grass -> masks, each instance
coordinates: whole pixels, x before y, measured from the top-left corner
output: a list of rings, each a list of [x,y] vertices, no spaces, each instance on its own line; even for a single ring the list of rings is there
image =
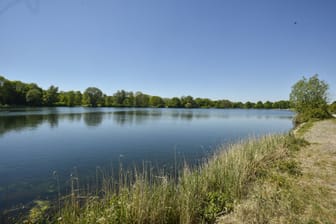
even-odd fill
[[[292,149],[290,155],[280,162],[279,160],[264,173],[263,177],[257,180],[245,199],[235,205],[235,210],[230,214],[219,219],[219,223],[309,223],[313,224],[318,223],[336,223],[336,189],[335,185],[336,179],[336,160],[334,148],[329,146],[330,142],[319,144],[314,144],[308,145],[302,142],[298,145],[306,145],[305,149],[298,150]],[[314,123],[310,126],[310,130],[316,124]],[[335,134],[329,133],[331,137]],[[298,143],[290,144],[295,146]],[[335,121],[330,121],[331,125]]]
[[[311,129],[314,123],[313,121],[309,121],[307,122],[306,122],[300,125],[296,130],[296,134],[299,136],[301,136],[301,137]]]
[[[84,189],[79,189],[74,179],[75,185],[69,195],[62,199],[62,206],[58,209],[58,202],[41,217],[40,213],[33,218],[42,217],[38,222],[49,223],[185,223],[214,223],[220,216],[228,217],[238,209],[241,202],[247,200],[253,191],[264,191],[266,195],[252,202],[261,204],[266,196],[277,200],[282,199],[268,193],[270,186],[275,189],[280,186],[290,186],[289,178],[295,178],[300,175],[300,168],[296,161],[291,159],[291,155],[301,147],[302,142],[291,135],[278,135],[264,137],[259,139],[252,139],[220,149],[217,154],[210,158],[197,168],[192,169],[186,166],[179,172],[177,179],[166,175],[156,175],[145,167],[142,171],[137,170],[121,173],[117,182],[111,177],[102,177],[100,190],[93,194]],[[293,201],[291,205],[301,208],[300,201]],[[286,195],[280,196],[291,198],[291,192]],[[269,204],[270,209],[276,201]],[[262,214],[269,211],[265,208]],[[277,170],[281,175],[273,173]],[[25,222],[30,223],[29,217]]]

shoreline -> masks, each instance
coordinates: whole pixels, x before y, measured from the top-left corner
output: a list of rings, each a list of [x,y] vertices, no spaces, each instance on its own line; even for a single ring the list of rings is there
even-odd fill
[[[299,127],[300,134],[295,133],[296,137],[291,134],[266,136],[233,144],[227,148],[222,148],[198,168],[193,169],[186,167],[179,173],[179,177],[177,181],[168,176],[163,175],[155,176],[145,172],[135,172],[132,176],[121,174],[121,185],[114,185],[112,180],[107,176],[103,180],[107,185],[102,187],[97,194],[88,194],[83,192],[80,187],[73,189],[72,193],[62,196],[59,200],[62,206],[58,207],[57,202],[37,201],[35,207],[30,211],[28,220],[49,221],[53,223],[76,223],[80,222],[99,223],[130,223],[134,222],[143,223],[216,223],[236,223],[287,222],[291,223],[324,222],[334,223],[336,219],[332,200],[336,194],[331,181],[336,180],[336,176],[331,169],[326,180],[321,174],[325,163],[329,166],[336,166],[336,159],[333,155],[334,151],[324,151],[324,147],[332,136],[336,136],[336,119],[331,119],[323,121],[313,122],[311,126],[305,128]],[[323,189],[323,194],[316,193],[316,189]],[[316,184],[322,179],[326,184]],[[323,163],[314,164],[322,158]],[[300,139],[301,135],[310,142]],[[318,209],[312,205],[319,205]],[[313,172],[320,169],[319,173]]]

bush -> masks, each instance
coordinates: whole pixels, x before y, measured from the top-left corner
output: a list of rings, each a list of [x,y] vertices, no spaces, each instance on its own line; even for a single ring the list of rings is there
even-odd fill
[[[290,96],[290,103],[297,113],[297,115],[294,119],[295,125],[312,120],[316,120],[323,119],[331,117],[328,111],[327,98],[329,85],[325,82],[318,79],[318,75],[314,75],[314,76],[308,79],[308,80],[304,77],[295,84],[292,88]]]
[[[336,114],[336,101],[334,101],[329,107],[329,112],[333,114]]]

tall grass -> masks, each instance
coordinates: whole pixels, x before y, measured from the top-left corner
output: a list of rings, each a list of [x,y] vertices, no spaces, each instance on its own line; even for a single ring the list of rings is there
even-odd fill
[[[99,191],[93,194],[86,191],[73,188],[71,194],[62,203],[62,208],[47,216],[44,221],[55,223],[142,223],[213,223],[218,216],[230,213],[234,210],[236,204],[247,196],[248,192],[268,168],[273,166],[275,162],[280,161],[287,156],[291,149],[293,135],[268,136],[258,139],[252,138],[243,142],[223,147],[214,155],[197,168],[190,168],[186,165],[178,174],[177,179],[163,174],[156,175],[147,167],[140,171],[135,169],[131,172],[121,172],[117,182],[111,177],[103,175]],[[74,179],[74,185],[78,182]]]

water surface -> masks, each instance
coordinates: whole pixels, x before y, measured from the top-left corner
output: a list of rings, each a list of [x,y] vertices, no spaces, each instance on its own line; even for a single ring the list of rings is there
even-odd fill
[[[283,133],[292,128],[292,121],[293,113],[286,110],[250,110],[234,109],[230,110],[212,109],[148,109],[86,108],[80,107],[76,108],[28,108],[0,109],[0,209],[16,206],[21,203],[26,203],[34,199],[52,197],[55,193],[55,179],[52,172],[56,171],[64,183],[69,179],[69,175],[75,171],[82,181],[93,179],[97,168],[108,169],[123,166],[131,168],[145,161],[158,168],[171,169],[176,162],[180,163],[187,161],[192,164],[198,162],[201,158],[210,154],[220,145],[246,138],[250,136],[257,136],[272,133]]]

